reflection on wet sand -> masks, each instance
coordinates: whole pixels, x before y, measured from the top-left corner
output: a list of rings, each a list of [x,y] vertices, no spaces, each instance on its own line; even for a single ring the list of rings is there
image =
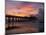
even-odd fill
[[[13,25],[14,26],[10,25],[12,26],[9,25],[8,29],[7,27],[7,33],[23,33],[26,32],[24,33],[29,32],[27,33],[31,32],[30,33],[34,32],[38,32],[38,27],[33,26],[35,25],[29,24],[15,24],[15,26]]]
[[[38,32],[38,29],[33,27],[31,26],[33,25],[21,25],[17,27],[21,27],[18,29],[16,29],[16,32],[19,32],[17,33],[22,32]]]

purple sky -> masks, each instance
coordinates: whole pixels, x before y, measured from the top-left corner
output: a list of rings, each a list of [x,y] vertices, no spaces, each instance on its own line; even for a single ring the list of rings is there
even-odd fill
[[[42,3],[32,2],[28,2],[20,1],[16,1],[6,0],[6,13],[10,12],[10,13],[14,11],[15,13],[16,11],[15,12],[16,6],[32,6],[34,8],[43,8],[43,4]]]
[[[24,2],[18,1],[18,2],[10,0],[6,0],[6,5],[7,7],[11,6],[9,7],[13,6],[11,7],[19,6],[23,5],[21,6],[26,5],[31,5],[33,7],[37,8],[41,7],[42,9],[43,5],[42,4],[35,2],[37,3],[33,2]]]

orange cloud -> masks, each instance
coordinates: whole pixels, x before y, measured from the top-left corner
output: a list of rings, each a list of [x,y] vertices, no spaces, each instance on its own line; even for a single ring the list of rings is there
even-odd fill
[[[6,9],[7,12],[5,13],[8,15],[19,16],[24,16],[22,17],[26,16],[37,15],[39,11],[37,8],[34,8],[30,6],[21,6],[16,8],[19,8],[17,9],[15,8],[11,9]]]

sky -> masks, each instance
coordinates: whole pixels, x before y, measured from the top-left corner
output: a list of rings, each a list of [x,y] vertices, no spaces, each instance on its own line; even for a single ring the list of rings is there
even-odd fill
[[[22,17],[27,16],[34,16],[38,14],[39,14],[39,8],[43,8],[43,4],[41,3],[34,2],[30,2],[18,1],[6,0],[6,5],[5,3],[6,7],[6,15],[10,15],[17,16],[24,16]]]

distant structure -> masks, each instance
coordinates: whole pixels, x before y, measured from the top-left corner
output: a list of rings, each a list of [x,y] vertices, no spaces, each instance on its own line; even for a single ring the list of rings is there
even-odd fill
[[[24,17],[16,16],[6,15],[6,22],[23,22],[27,21],[36,20],[38,18],[34,17]]]

